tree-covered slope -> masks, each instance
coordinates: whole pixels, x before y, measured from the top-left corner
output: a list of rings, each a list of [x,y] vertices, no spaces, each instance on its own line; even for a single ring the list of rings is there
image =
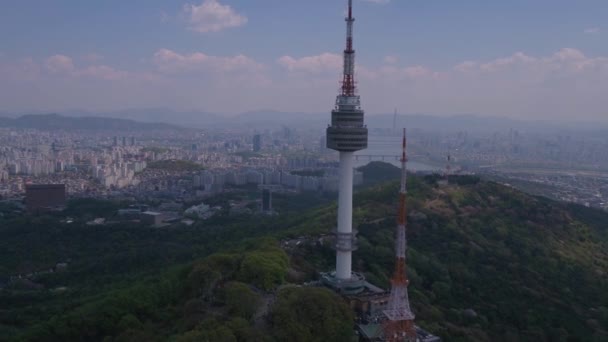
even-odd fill
[[[602,212],[558,203],[542,198],[532,197],[516,190],[492,182],[478,182],[472,177],[454,177],[452,181],[464,185],[436,186],[434,177],[420,178],[410,178],[408,206],[408,270],[410,278],[410,296],[420,324],[450,340],[512,341],[517,340],[557,341],[568,339],[585,341],[608,340],[608,215]],[[359,249],[354,254],[354,268],[366,272],[369,280],[387,288],[394,265],[394,244],[397,182],[368,190],[356,196],[355,212],[359,226]],[[305,223],[299,229],[328,230],[333,222],[325,219],[333,215],[333,207],[316,213],[316,227]],[[301,251],[299,260],[312,259],[301,252],[327,256],[315,262],[320,265],[330,265],[333,261],[328,247],[321,253],[314,250]]]
[[[83,338],[89,341],[147,341],[162,340],[185,341],[242,341],[335,340],[345,332],[353,318],[339,298],[326,290],[288,286],[316,278],[317,272],[332,269],[335,255],[328,242],[320,239],[335,226],[336,204],[304,208],[295,198],[298,210],[276,217],[221,217],[189,228],[183,227],[161,230],[123,226],[96,228],[61,225],[52,218],[4,220],[0,228],[0,246],[16,253],[31,240],[32,253],[21,250],[18,261],[5,253],[0,270],[10,273],[23,266],[22,258],[30,265],[47,265],[44,258],[73,258],[67,272],[37,278],[44,290],[0,289],[0,299],[11,306],[0,308],[0,329],[12,329],[1,336],[17,340],[56,341]],[[534,197],[495,183],[480,181],[474,177],[453,177],[451,186],[437,186],[434,177],[410,177],[408,205],[408,269],[411,300],[420,325],[450,341],[607,341],[608,337],[608,213]],[[355,222],[359,231],[359,248],[354,254],[354,268],[365,273],[369,281],[387,289],[394,266],[394,240],[398,183],[394,181],[355,193]],[[301,236],[303,244],[279,244],[268,237],[284,241]],[[56,292],[53,288],[60,285],[69,286],[66,292]]]

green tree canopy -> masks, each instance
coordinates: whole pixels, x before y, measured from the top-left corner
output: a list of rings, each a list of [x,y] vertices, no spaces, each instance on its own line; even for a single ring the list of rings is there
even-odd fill
[[[277,301],[272,310],[271,319],[275,338],[279,341],[337,341],[351,341],[353,333],[353,313],[349,306],[336,294],[326,288],[301,287],[303,288],[287,288],[280,291]]]
[[[286,276],[289,265],[289,261],[287,256],[283,250],[276,248],[265,251],[255,251],[247,253],[244,258],[237,278],[242,281],[251,283],[260,288],[266,290],[270,290],[278,285],[282,284]]]
[[[247,284],[240,282],[229,282],[224,287],[221,294],[222,300],[226,305],[230,314],[247,319],[250,319],[256,311],[261,300],[260,295],[251,290]]]

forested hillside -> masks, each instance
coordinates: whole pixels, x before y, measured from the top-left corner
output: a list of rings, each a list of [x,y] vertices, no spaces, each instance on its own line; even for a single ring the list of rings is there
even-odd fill
[[[0,340],[49,341],[77,340],[96,341],[331,341],[350,340],[353,315],[339,297],[322,288],[292,286],[317,278],[317,272],[331,269],[335,259],[329,243],[317,239],[335,226],[335,203],[313,207],[300,198],[291,214],[274,217],[219,217],[198,226],[155,229],[129,225],[90,227],[78,222],[67,224],[54,217],[36,218],[0,217],[0,272],[6,284],[0,293]],[[479,181],[476,177],[453,177],[451,186],[439,187],[433,177],[409,177],[408,273],[411,279],[410,296],[419,324],[449,341],[507,341],[524,340],[547,341],[603,341],[608,339],[608,214],[534,197],[495,183]],[[397,183],[383,183],[355,194],[355,221],[359,230],[359,249],[354,254],[354,268],[365,273],[369,281],[388,289],[393,263]],[[69,259],[68,269],[35,277],[35,285],[7,281],[7,276],[39,268],[44,270]],[[279,242],[298,237],[307,237],[296,247]]]
[[[411,297],[420,322],[431,330],[453,340],[460,335],[467,339],[490,340],[563,340],[570,338],[582,341],[607,340],[608,314],[608,214],[593,211],[596,215],[579,215],[581,208],[569,207],[541,198],[535,198],[494,183],[482,183],[443,188],[430,186],[421,179],[412,179],[409,206],[409,272],[411,279]],[[370,220],[360,226],[360,248],[357,254],[359,268],[367,270],[371,278],[388,287],[387,276],[392,267],[394,219],[387,218],[377,222]],[[371,191],[359,197],[359,215],[373,217],[383,208],[389,216],[395,203],[378,194],[396,192],[395,185]]]

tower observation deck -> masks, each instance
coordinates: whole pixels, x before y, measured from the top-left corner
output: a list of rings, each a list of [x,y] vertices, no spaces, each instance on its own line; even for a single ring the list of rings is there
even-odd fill
[[[348,0],[348,15],[345,20],[347,25],[346,46],[344,53],[343,75],[341,91],[336,100],[335,107],[331,114],[331,124],[327,129],[327,147],[340,153],[338,217],[338,225],[336,231],[336,267],[335,278],[339,281],[355,280],[357,276],[352,273],[352,251],[356,249],[356,239],[352,227],[352,208],[354,152],[367,148],[368,140],[368,130],[364,123],[364,112],[360,106],[360,97],[356,94],[355,71],[355,51],[353,47],[353,25],[355,20],[353,16],[352,5],[352,0]]]

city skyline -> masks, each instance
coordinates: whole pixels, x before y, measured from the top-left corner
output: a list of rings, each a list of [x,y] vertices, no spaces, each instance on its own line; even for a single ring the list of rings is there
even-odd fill
[[[4,43],[0,50],[0,112],[60,112],[73,109],[111,111],[132,108],[164,107],[179,110],[198,110],[221,114],[263,109],[283,111],[318,112],[329,111],[333,96],[337,93],[341,68],[340,33],[344,8],[343,2],[285,2],[266,0],[254,6],[245,1],[211,0],[191,2],[154,1],[110,2],[99,4],[58,1],[35,4],[9,0],[0,18],[0,35]],[[366,94],[363,105],[371,113],[389,113],[396,107],[403,113],[422,113],[436,115],[474,114],[482,116],[504,116],[519,119],[605,121],[608,102],[601,93],[608,85],[608,48],[600,42],[605,34],[602,19],[608,10],[608,5],[599,1],[576,3],[565,1],[511,2],[503,4],[486,4],[478,0],[455,4],[442,1],[431,4],[420,1],[362,1],[356,1],[362,12],[357,16],[358,77],[361,92]],[[316,17],[312,35],[310,20]]]

